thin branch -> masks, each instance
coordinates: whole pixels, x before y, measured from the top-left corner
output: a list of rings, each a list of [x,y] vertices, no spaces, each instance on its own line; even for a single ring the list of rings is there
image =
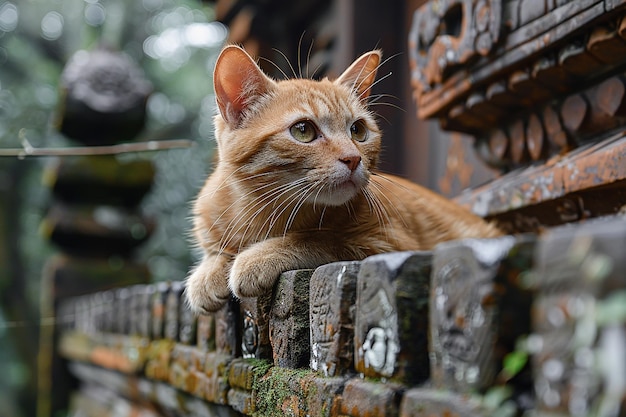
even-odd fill
[[[193,141],[185,139],[180,139],[119,144],[115,145],[53,148],[37,148],[32,146],[25,137],[22,137],[22,142],[23,148],[0,148],[0,157],[16,157],[20,159],[27,157],[73,156],[115,155],[134,152],[142,152],[157,151],[169,149],[186,148],[193,146]]]

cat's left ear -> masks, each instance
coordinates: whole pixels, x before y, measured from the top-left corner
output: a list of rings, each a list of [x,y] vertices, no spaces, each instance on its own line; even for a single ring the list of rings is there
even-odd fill
[[[345,85],[352,89],[356,92],[360,99],[366,99],[370,94],[370,90],[375,80],[377,71],[382,57],[382,52],[379,50],[374,50],[364,54],[352,63],[349,68],[345,70],[339,78],[335,82]]]

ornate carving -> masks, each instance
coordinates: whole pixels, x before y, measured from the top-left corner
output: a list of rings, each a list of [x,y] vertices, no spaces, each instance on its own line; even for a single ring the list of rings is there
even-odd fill
[[[433,383],[438,387],[451,389],[458,392],[469,392],[486,388],[494,383],[505,355],[513,350],[518,337],[530,332],[530,296],[520,289],[517,279],[521,271],[530,266],[534,239],[506,237],[501,239],[481,240],[470,239],[442,244],[435,249],[433,263],[433,278],[430,305],[430,333],[431,371]]]
[[[242,335],[241,346],[243,358],[272,359],[271,347],[269,337],[269,320],[272,298],[272,294],[268,293],[259,297],[253,298],[244,298],[240,300],[240,311]]]
[[[354,306],[356,297],[356,280],[360,264],[356,262],[340,262],[322,266],[316,269],[311,278],[310,293],[311,356],[310,363],[311,369],[323,372],[325,376],[343,375],[353,369]]]
[[[310,358],[309,329],[309,283],[313,270],[297,270],[283,273],[279,278],[271,311],[269,327],[269,335],[273,352],[274,364],[281,367],[294,368],[307,366]]]
[[[215,313],[215,317],[216,327],[215,334],[216,352],[235,357],[238,353],[238,332],[239,302],[232,297],[220,310]]]
[[[399,252],[368,257],[362,262],[357,281],[357,306],[355,322],[355,369],[367,376],[392,378],[410,384],[416,384],[424,381],[428,376],[427,329],[428,323],[428,311],[427,302],[429,293],[430,273],[430,254],[425,252]]]
[[[443,0],[429,2],[415,12],[413,23],[409,37],[409,47],[412,66],[412,76],[413,84],[418,91],[428,91],[436,84],[441,84],[456,67],[466,64],[475,58],[487,55],[498,41],[501,22],[501,0]]]

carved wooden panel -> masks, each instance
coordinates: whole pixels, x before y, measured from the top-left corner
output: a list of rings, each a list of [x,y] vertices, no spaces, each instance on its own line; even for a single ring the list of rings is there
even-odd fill
[[[409,48],[413,74],[413,85],[418,95],[430,90],[447,79],[450,74],[459,66],[469,63],[477,57],[487,55],[498,41],[501,28],[501,0],[444,0],[435,2],[428,2],[415,13],[413,24],[409,37]]]
[[[420,118],[438,118],[444,129],[468,133],[476,137],[478,153],[485,162],[493,167],[506,170],[563,153],[612,129],[626,125],[626,119],[622,113],[623,85],[621,70],[626,64],[626,6],[623,2],[605,0],[559,1],[512,0],[504,2],[468,1],[430,1],[415,11],[409,42],[412,85]],[[609,84],[600,88],[605,80]]]

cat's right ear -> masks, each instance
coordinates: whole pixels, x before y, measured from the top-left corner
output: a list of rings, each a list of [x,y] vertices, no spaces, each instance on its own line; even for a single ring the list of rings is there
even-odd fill
[[[234,129],[239,125],[246,110],[254,101],[270,89],[272,82],[261,70],[250,56],[241,48],[237,46],[231,45],[225,47],[219,55],[214,72],[214,88],[220,113],[226,122]]]

